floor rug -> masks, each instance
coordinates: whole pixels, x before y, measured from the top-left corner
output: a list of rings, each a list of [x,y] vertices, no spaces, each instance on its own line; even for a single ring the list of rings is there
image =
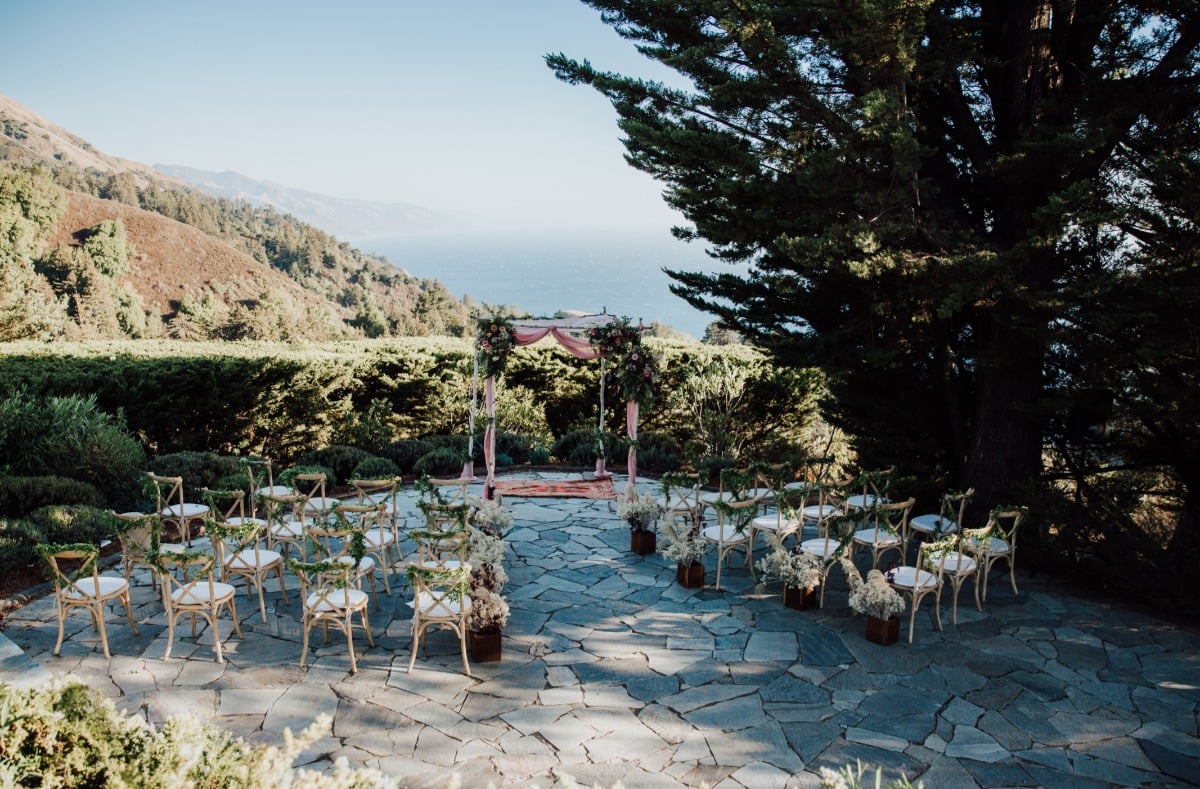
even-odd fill
[[[616,499],[616,494],[611,477],[595,479],[573,480],[495,480],[496,492],[505,496],[522,497],[551,497],[601,499]]]

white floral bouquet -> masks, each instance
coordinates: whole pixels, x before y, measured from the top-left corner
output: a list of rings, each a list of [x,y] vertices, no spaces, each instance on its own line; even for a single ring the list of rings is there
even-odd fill
[[[708,544],[700,532],[699,528],[692,528],[682,534],[672,529],[667,534],[668,539],[666,544],[659,550],[664,559],[686,567],[703,560],[706,553]]]
[[[469,549],[466,560],[472,566],[472,588],[485,587],[493,592],[499,592],[509,580],[503,567],[504,547],[503,540],[484,531],[472,527],[470,531]]]
[[[497,592],[492,591],[484,587],[472,588],[471,597],[471,605],[467,618],[467,625],[469,629],[477,633],[492,633],[499,632],[507,625],[510,613],[510,609],[506,600]]]
[[[811,553],[779,546],[757,563],[766,578],[773,578],[782,581],[786,586],[798,589],[813,589],[820,585],[823,567],[820,558]]]
[[[849,557],[843,557],[840,562],[846,572],[850,587],[849,604],[853,611],[879,619],[886,620],[903,613],[906,606],[903,598],[887,582],[882,572],[876,569],[870,570],[865,582]]]
[[[511,511],[493,502],[486,502],[474,511],[470,518],[471,524],[478,530],[496,537],[501,537],[514,525],[514,519]]]
[[[663,507],[654,497],[647,495],[639,497],[635,492],[633,497],[621,503],[618,508],[618,516],[629,523],[631,531],[646,531],[650,525],[659,519],[663,513]]]

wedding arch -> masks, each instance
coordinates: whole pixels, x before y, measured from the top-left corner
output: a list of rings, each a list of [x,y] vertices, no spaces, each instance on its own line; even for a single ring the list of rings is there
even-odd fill
[[[626,401],[626,429],[630,442],[627,459],[628,482],[625,493],[626,498],[634,497],[636,488],[636,451],[637,425],[640,405],[650,403],[657,374],[655,359],[641,344],[641,326],[631,326],[628,319],[603,313],[575,317],[544,319],[481,318],[477,321],[470,415],[468,458],[463,470],[463,478],[474,478],[473,460],[476,411],[478,407],[478,383],[481,373],[484,378],[484,395],[487,417],[483,446],[487,474],[484,486],[484,499],[493,498],[495,471],[495,380],[503,371],[509,356],[515,349],[551,337],[576,358],[601,361],[600,403],[598,429],[603,432],[605,415],[604,386],[607,364],[612,361]],[[597,477],[612,476],[605,467],[605,457],[602,451],[597,459],[595,473]]]

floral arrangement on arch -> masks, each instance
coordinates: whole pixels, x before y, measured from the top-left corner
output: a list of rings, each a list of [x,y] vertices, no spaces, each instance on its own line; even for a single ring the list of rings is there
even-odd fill
[[[478,319],[476,349],[479,365],[485,377],[496,377],[503,373],[510,355],[517,345],[515,330],[509,317],[492,316]]]
[[[660,375],[657,361],[642,343],[641,329],[630,326],[629,318],[621,317],[601,326],[592,327],[588,332],[589,344],[602,357],[612,360],[614,368],[612,374],[621,387],[624,400],[636,402],[640,405],[648,405],[653,398],[654,385]]]
[[[624,355],[630,346],[640,344],[641,339],[640,330],[631,326],[628,318],[622,317],[603,325],[593,327],[588,330],[588,339],[591,346],[598,354],[604,357],[618,357]]]
[[[870,570],[865,581],[849,557],[843,557],[840,561],[849,581],[850,591],[848,602],[853,611],[875,618],[886,620],[903,613],[906,606],[903,598],[887,582],[882,572],[877,569]]]

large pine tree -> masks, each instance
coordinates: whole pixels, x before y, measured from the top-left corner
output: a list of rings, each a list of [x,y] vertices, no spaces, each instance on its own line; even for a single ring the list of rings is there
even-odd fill
[[[1194,242],[1196,225],[1168,220],[1176,208],[1152,187],[1170,173],[1176,192],[1198,189],[1195,146],[1174,151],[1191,169],[1147,166],[1157,140],[1188,141],[1200,104],[1200,5],[1192,0],[991,0],[984,2],[912,0],[583,0],[644,54],[680,73],[682,88],[602,71],[561,54],[546,58],[560,79],[599,89],[617,108],[630,163],[666,184],[666,198],[691,224],[676,234],[705,241],[720,258],[749,264],[747,275],[673,272],[675,292],[789,361],[818,364],[829,373],[838,421],[856,436],[864,463],[898,463],[922,475],[977,489],[982,507],[1019,494],[1042,473],[1046,437],[1071,392],[1096,383],[1069,343],[1092,344],[1080,327],[1100,304],[1088,283],[1110,282],[1117,271],[1134,287],[1157,260],[1148,216]]]

